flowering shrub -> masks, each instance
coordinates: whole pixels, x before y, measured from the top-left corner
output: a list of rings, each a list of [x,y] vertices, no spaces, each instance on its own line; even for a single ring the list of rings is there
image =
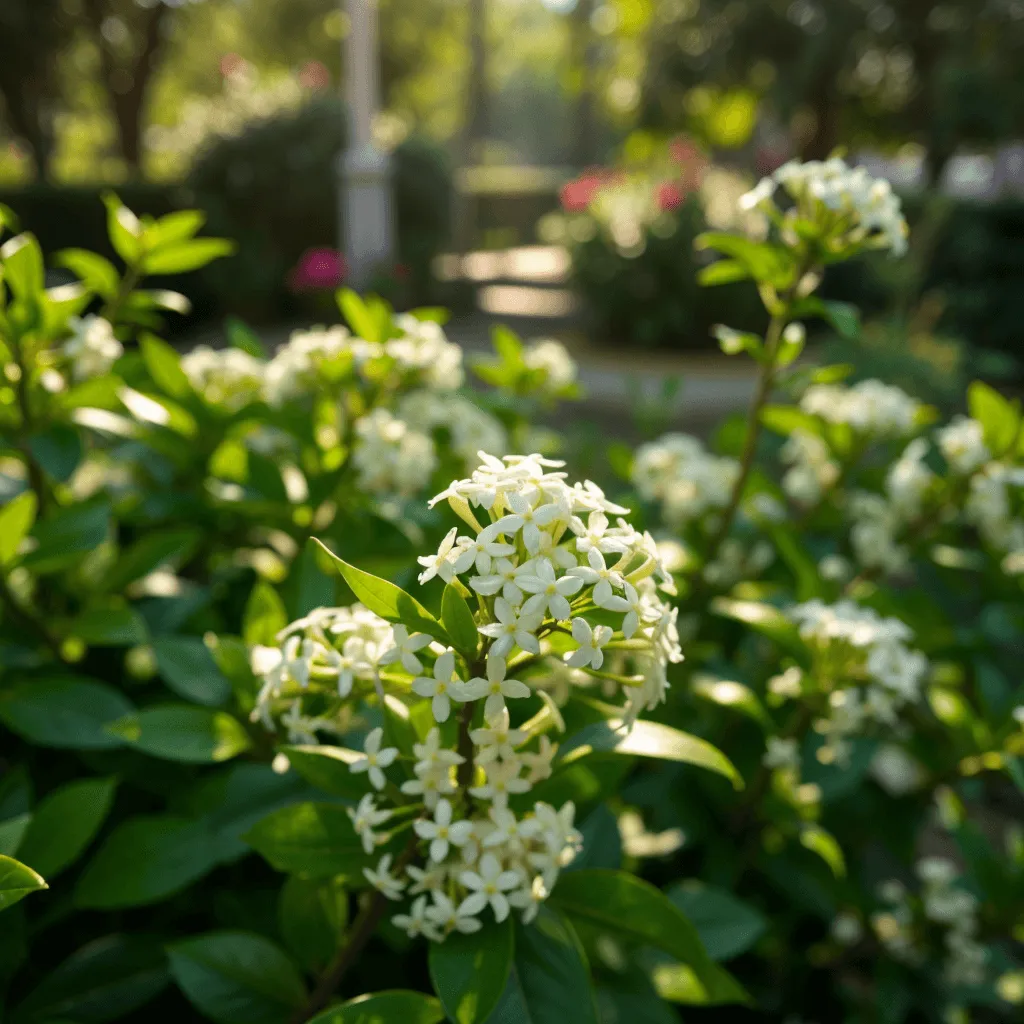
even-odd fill
[[[707,283],[755,281],[770,324],[763,336],[724,325],[715,332],[724,351],[756,360],[760,381],[745,424],[731,423],[708,443],[676,432],[608,459],[629,478],[629,488],[578,480],[537,438],[536,414],[576,392],[575,369],[561,347],[495,331],[495,354],[469,368],[492,390],[462,390],[466,369],[436,310],[397,315],[382,299],[338,293],[344,324],[299,331],[273,354],[237,320],[227,324],[229,347],[178,354],[157,338],[160,310],[181,308],[182,297],[143,287],[145,275],[200,265],[231,250],[189,213],[140,222],[111,196],[108,225],[122,268],[79,249],[57,257],[81,283],[47,289],[43,255],[29,234],[2,244],[0,430],[0,769],[0,988],[16,1024],[199,1017],[217,1022],[606,1022],[762,1014],[769,1020],[993,1021],[1014,1019],[1022,999],[1024,716],[1015,671],[1024,621],[1021,408],[980,382],[952,421],[883,381],[847,385],[845,369],[799,362],[810,317],[856,331],[856,311],[818,297],[822,266],[876,247],[899,252],[905,231],[884,188],[837,163],[786,169],[744,203],[764,223],[758,237],[708,233],[699,244],[722,255],[701,272]]]

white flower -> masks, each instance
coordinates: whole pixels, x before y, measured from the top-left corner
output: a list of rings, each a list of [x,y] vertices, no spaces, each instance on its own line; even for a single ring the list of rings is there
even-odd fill
[[[838,384],[816,384],[807,389],[800,401],[801,410],[835,424],[846,424],[860,432],[878,437],[895,437],[904,436],[913,430],[922,405],[897,387],[872,379],[849,386]]]
[[[572,635],[580,646],[577,650],[565,656],[565,661],[572,667],[584,667],[589,666],[598,671],[603,664],[604,658],[603,648],[611,639],[613,632],[610,627],[599,625],[593,628],[585,619],[577,617],[572,622]]]
[[[487,574],[491,571],[492,559],[514,554],[515,546],[495,539],[501,531],[497,530],[498,524],[491,524],[480,532],[475,539],[467,538],[459,538],[460,544],[464,545],[459,557],[454,561],[454,574],[462,574],[474,566],[479,574]]]
[[[468,912],[479,913],[489,904],[499,924],[509,916],[510,908],[506,893],[520,885],[522,880],[520,872],[503,870],[500,861],[492,853],[486,853],[481,857],[477,871],[465,871],[459,876],[461,883],[474,892],[465,901],[463,905]]]
[[[429,731],[422,744],[413,744],[413,753],[416,759],[415,770],[417,774],[422,774],[426,771],[439,768],[446,770],[451,766],[455,766],[464,763],[465,759],[455,751],[442,748],[440,744],[440,731],[435,727]]]
[[[554,568],[546,558],[538,558],[533,572],[520,574],[517,578],[518,585],[525,592],[532,595],[523,604],[522,611],[526,614],[538,613],[543,614],[547,609],[553,618],[560,621],[568,620],[571,615],[571,608],[567,598],[578,592],[583,585],[583,581],[572,574],[572,570],[560,579],[556,579]],[[599,552],[592,550],[592,554],[601,557]]]
[[[543,371],[545,375],[543,390],[554,392],[562,390],[575,382],[577,374],[577,367],[564,345],[555,340],[545,339],[526,346],[523,352],[523,360],[530,370]]]
[[[123,346],[114,334],[112,325],[104,318],[91,314],[83,318],[73,317],[67,321],[73,335],[63,344],[63,352],[71,361],[72,376],[78,381],[105,375],[124,352]]]
[[[448,854],[449,844],[460,848],[471,838],[473,825],[468,821],[452,822],[452,804],[446,799],[439,799],[435,809],[434,821],[416,821],[413,828],[421,838],[430,840],[430,858],[437,863],[443,861]]]
[[[426,634],[418,633],[410,635],[405,625],[397,624],[392,627],[395,646],[386,651],[379,659],[380,665],[386,665],[398,661],[408,673],[415,675],[423,671],[423,665],[415,653],[430,644],[433,638]]]
[[[476,759],[476,764],[485,765],[497,759],[511,760],[516,757],[515,748],[527,740],[527,734],[520,730],[510,729],[510,719],[506,708],[503,706],[494,716],[490,716],[488,727],[471,730],[470,737],[473,743],[479,748]]]
[[[439,941],[440,937],[434,925],[427,916],[427,899],[426,895],[421,895],[412,903],[409,914],[399,914],[392,917],[392,923],[410,938],[414,938],[421,935],[434,941]]]
[[[393,876],[390,870],[392,858],[392,854],[387,854],[380,859],[376,869],[364,868],[363,873],[372,886],[382,893],[388,900],[400,900],[406,883],[400,878]]]
[[[769,768],[798,768],[800,759],[797,741],[795,739],[772,736],[767,739],[767,749],[762,759],[762,763]]]
[[[431,892],[434,902],[432,906],[427,908],[426,915],[434,925],[447,933],[455,931],[465,934],[471,934],[480,930],[482,926],[476,915],[479,911],[469,904],[468,898],[458,905],[442,892],[436,889]]]
[[[451,582],[454,570],[454,562],[459,553],[458,549],[453,551],[458,528],[454,526],[443,539],[436,555],[432,556],[421,556],[417,558],[418,563],[425,567],[423,572],[419,575],[418,580],[420,584],[424,584],[435,576],[439,576],[446,583]]]
[[[537,916],[540,906],[548,896],[548,891],[543,882],[542,876],[535,876],[531,884],[508,893],[508,900],[511,906],[522,911],[521,918],[524,924],[528,924]]]
[[[377,809],[373,794],[364,795],[354,811],[350,808],[348,813],[353,823],[354,830],[361,838],[364,851],[368,854],[372,852],[378,843],[374,830],[377,826],[389,821],[392,812]]]
[[[607,568],[604,557],[599,549],[592,547],[587,554],[589,566],[578,566],[568,570],[569,575],[576,577],[588,584],[594,584],[593,601],[600,607],[610,607],[607,603],[612,597],[613,589],[623,589],[625,585],[624,577],[618,572]]]
[[[959,414],[946,426],[936,431],[936,436],[941,452],[954,471],[962,475],[967,475],[975,471],[992,457],[984,441],[984,431],[982,425],[977,421]]]
[[[502,713],[505,709],[505,698],[513,699],[527,697],[531,694],[529,687],[521,681],[505,678],[507,669],[506,662],[501,656],[492,653],[488,655],[486,668],[487,678],[475,677],[466,684],[466,694],[473,700],[486,696],[484,711],[485,716],[489,721]]]
[[[508,808],[492,806],[489,812],[490,823],[494,826],[483,838],[482,844],[485,849],[501,846],[518,855],[523,847],[522,839],[527,839],[536,835],[540,827],[535,818],[528,818],[521,820]]]
[[[232,410],[236,410],[259,398],[262,388],[266,363],[237,348],[231,347],[216,350],[204,345],[199,345],[183,356],[180,363],[181,368],[195,391],[211,404],[222,404]]]
[[[532,785],[525,779],[520,777],[520,766],[517,760],[494,761],[486,768],[486,784],[469,789],[472,795],[492,802],[498,806],[506,806],[509,794],[521,794],[529,791]]]
[[[541,735],[539,742],[539,748],[537,752],[525,751],[518,753],[519,759],[529,770],[527,778],[531,785],[551,776],[552,763],[558,749],[557,745],[552,743],[546,735]]]
[[[541,528],[563,518],[563,510],[558,504],[552,503],[542,504],[535,508],[527,498],[517,493],[506,493],[505,499],[513,514],[505,516],[495,524],[499,533],[511,534],[521,531],[526,550],[532,554],[536,554],[540,547],[541,539]]]
[[[517,582],[518,575],[523,571],[526,565],[533,565],[527,562],[522,566],[518,566],[507,558],[498,558],[491,567],[491,575],[471,577],[469,584],[472,589],[483,596],[494,596],[500,589],[505,600],[513,606],[519,606],[524,601],[524,596]]]
[[[433,670],[433,678],[419,677],[412,682],[412,690],[421,696],[432,698],[432,712],[437,723],[446,721],[450,712],[450,700],[464,702],[469,699],[465,691],[465,683],[455,675],[454,653],[450,649],[437,657]]]
[[[535,654],[540,654],[539,642],[534,634],[544,620],[540,613],[529,614],[513,608],[504,598],[500,597],[495,599],[494,612],[498,622],[479,627],[479,633],[494,639],[489,653],[504,659],[516,644],[524,651]]]
[[[382,790],[387,782],[382,770],[392,764],[398,756],[399,752],[397,748],[392,747],[379,749],[383,738],[383,729],[379,727],[374,729],[367,735],[364,745],[364,756],[350,764],[350,771],[357,773],[368,772],[368,776],[372,786],[378,790]]]
[[[621,629],[624,638],[629,639],[635,634],[646,614],[644,600],[633,585],[624,581],[625,597],[609,594],[601,601],[595,601],[599,606],[607,610],[625,613]]]

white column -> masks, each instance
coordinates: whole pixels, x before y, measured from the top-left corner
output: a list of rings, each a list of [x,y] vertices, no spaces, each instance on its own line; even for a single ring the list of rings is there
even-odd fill
[[[376,0],[342,0],[348,12],[349,32],[342,45],[345,70],[345,95],[349,119],[347,148],[341,158],[340,171],[342,200],[340,206],[343,247],[349,266],[349,283],[356,288],[364,287],[376,266],[393,262],[394,246],[393,204],[391,198],[389,158],[373,144],[372,121],[379,108],[379,62]]]

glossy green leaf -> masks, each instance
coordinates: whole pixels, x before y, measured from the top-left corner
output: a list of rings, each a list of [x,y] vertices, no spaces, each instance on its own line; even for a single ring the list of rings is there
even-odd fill
[[[193,392],[191,385],[180,364],[180,357],[174,348],[151,334],[143,333],[140,339],[140,348],[147,371],[155,384],[162,392],[176,399],[188,398]]]
[[[360,996],[327,1010],[311,1019],[307,1024],[439,1024],[446,1019],[439,1000],[418,992],[398,990],[391,990]]]
[[[206,222],[206,214],[199,210],[179,210],[161,217],[147,229],[147,242],[153,250],[158,250],[171,244],[189,240],[194,237]]]
[[[429,946],[429,969],[432,983],[450,1020],[456,1024],[483,1024],[500,1001],[507,984],[514,954],[514,931],[511,917],[500,924],[491,921],[480,931],[467,936],[454,931],[443,943],[432,942]]]
[[[78,505],[67,508],[36,522],[31,532],[37,543],[34,550],[25,555],[22,564],[36,572],[50,572],[64,567],[101,545],[107,538],[109,526],[110,510],[109,505],[98,503],[89,505]]]
[[[245,729],[237,719],[225,712],[186,705],[164,705],[147,708],[122,718],[108,726],[109,731],[142,752],[155,757],[187,763],[204,764],[228,760],[250,748],[251,741]]]
[[[116,269],[110,261],[96,253],[84,249],[70,248],[57,253],[54,261],[56,265],[64,267],[72,271],[89,290],[104,298],[109,299],[115,295],[118,289],[120,277]]]
[[[19,861],[7,856],[0,855],[0,911],[6,910],[31,893],[48,888],[47,883],[37,872]]]
[[[350,765],[364,756],[360,751],[325,745],[302,746],[290,745],[280,748],[289,761],[291,768],[313,785],[331,795],[356,800],[372,789],[366,773],[355,774],[351,772]]]
[[[5,281],[16,299],[26,303],[34,303],[41,300],[44,289],[44,265],[42,252],[38,242],[34,236],[28,233],[23,233],[10,239],[0,247],[0,259],[2,259]]]
[[[442,600],[442,623],[455,649],[471,660],[475,657],[480,637],[473,615],[465,599],[454,584],[450,583],[444,589]]]
[[[50,477],[59,482],[64,483],[68,481],[80,463],[83,453],[83,447],[80,432],[67,424],[53,424],[43,431],[31,435],[28,440],[28,446],[36,460]]]
[[[101,1022],[125,1018],[150,1001],[171,983],[165,955],[159,943],[150,937],[136,933],[104,936],[80,948],[46,976],[15,1010],[15,1019],[21,1024],[41,1024],[65,1019],[80,1022]]]
[[[288,625],[288,616],[282,600],[274,588],[261,580],[253,587],[243,615],[242,630],[243,639],[247,645],[275,646],[277,634]]]
[[[22,841],[32,819],[32,814],[27,811],[0,821],[0,855],[16,857]]]
[[[737,789],[743,788],[743,780],[737,770],[721,751],[703,739],[662,724],[641,720],[630,727],[619,719],[591,723],[561,744],[559,758],[567,763],[596,752],[609,752],[623,755],[638,756],[689,763],[717,773],[729,779]]]
[[[280,932],[287,948],[303,968],[314,973],[321,973],[336,952],[341,942],[348,917],[348,896],[343,886],[336,880],[312,881],[291,875],[285,881],[280,893],[278,904],[278,918]]]
[[[357,293],[350,289],[344,288],[337,291],[337,299],[340,310],[353,333],[364,340],[372,342],[381,342],[385,339],[379,336],[379,327],[367,304]]]
[[[793,280],[795,268],[792,255],[785,249],[770,242],[760,242],[727,232],[704,232],[696,238],[694,244],[698,250],[712,249],[736,261],[746,268],[754,279],[767,282],[778,288],[787,287]]]
[[[0,568],[14,561],[22,542],[32,528],[35,521],[37,510],[37,498],[33,491],[25,491],[0,508]]]
[[[157,637],[152,643],[159,674],[169,688],[183,698],[204,705],[214,707],[223,705],[231,697],[231,686],[217,665],[213,655],[201,638],[188,636]]]
[[[88,608],[68,624],[68,633],[80,639],[90,646],[105,647],[122,647],[138,645],[145,642],[148,636],[144,620],[135,610],[119,599],[110,599]]]
[[[815,436],[823,436],[823,429],[821,421],[816,417],[796,407],[790,406],[770,406],[763,407],[761,414],[761,422],[770,430],[783,436],[788,436],[796,431],[800,430]]]
[[[418,631],[426,633],[442,643],[448,643],[448,637],[443,627],[421,603],[394,584],[356,568],[340,559],[324,545],[318,541],[343,577],[357,599],[369,609],[389,622],[405,624],[410,631]]]
[[[237,348],[259,359],[266,359],[266,353],[264,347],[257,334],[242,321],[236,317],[228,317],[225,322],[225,328],[228,340],[232,347]]]
[[[356,879],[362,884],[362,869],[374,863],[374,856],[366,854],[345,807],[336,804],[304,803],[281,808],[260,821],[242,838],[278,870],[314,879],[344,876]]]
[[[985,442],[994,456],[999,457],[1008,451],[1017,441],[1021,420],[1019,405],[1012,403],[993,388],[979,381],[974,381],[968,388],[968,408],[971,416],[982,425]]]
[[[562,874],[550,898],[553,905],[571,918],[584,921],[641,945],[648,945],[662,950],[690,967],[701,984],[708,1002],[745,1002],[748,998],[739,985],[710,959],[693,924],[667,896],[645,881],[625,872],[602,869],[588,869]]]
[[[105,730],[107,725],[133,711],[130,702],[112,687],[73,675],[61,675],[22,682],[0,692],[0,721],[25,739],[42,746],[73,749],[103,749],[119,746],[121,741]]]
[[[531,924],[525,926],[517,922],[515,932],[515,960],[504,994],[487,1024],[597,1024],[598,1017],[593,988],[582,947],[570,923],[548,906],[544,906]]]
[[[822,858],[836,877],[843,877],[846,871],[845,862],[842,850],[834,836],[819,826],[809,825],[804,827],[800,833],[800,844]]]
[[[694,926],[709,956],[716,962],[728,960],[746,951],[763,935],[769,924],[759,912],[726,890],[696,882],[685,882],[674,886],[666,892],[667,896],[686,916]]]
[[[121,823],[106,839],[84,869],[75,890],[75,902],[79,907],[102,909],[139,906],[155,903],[184,888],[210,871],[217,862],[218,852],[209,829],[201,823],[173,815],[153,815],[137,817]]]
[[[761,602],[720,597],[713,600],[711,610],[716,614],[743,623],[772,640],[806,665],[808,654],[807,649],[799,634],[797,627],[783,612],[774,606]]]
[[[750,688],[739,682],[700,675],[693,680],[692,689],[695,694],[723,707],[731,708],[754,720],[766,730],[773,730],[773,723],[759,698]]]
[[[137,217],[124,205],[114,192],[107,192],[101,195],[107,211],[107,230],[112,246],[117,254],[127,265],[132,265],[138,260],[142,250],[142,241],[143,229]]]
[[[48,795],[34,810],[31,821],[19,848],[19,858],[46,878],[52,879],[78,859],[95,837],[106,818],[112,805],[116,786],[116,779],[89,779],[68,783]]]
[[[752,276],[749,268],[737,260],[723,258],[699,269],[697,275],[697,280],[700,285],[707,287],[728,284],[748,279]]]
[[[177,565],[189,557],[201,540],[200,531],[190,528],[177,528],[146,533],[119,554],[118,558],[103,576],[101,582],[101,588],[110,591],[121,591],[130,583],[165,565]]]
[[[304,1003],[306,996],[305,986],[296,968],[281,949],[263,936],[239,931],[212,932],[173,944],[167,949],[172,976],[195,1008],[218,1024],[282,1024]]]
[[[236,249],[236,244],[226,239],[212,238],[200,238],[191,240],[169,243],[147,254],[143,263],[146,274],[174,274],[185,273],[197,270],[216,260],[233,254]]]

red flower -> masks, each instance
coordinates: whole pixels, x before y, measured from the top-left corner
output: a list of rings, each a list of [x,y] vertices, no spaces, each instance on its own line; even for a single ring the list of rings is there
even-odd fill
[[[303,254],[298,263],[288,276],[288,287],[295,292],[311,291],[336,288],[342,283],[347,275],[347,266],[343,255],[332,248],[321,247],[308,250]]]
[[[560,191],[560,201],[563,208],[566,212],[577,213],[586,211],[599,189],[605,182],[605,176],[603,172],[597,171],[588,171],[580,177],[564,185]]]
[[[325,89],[330,85],[330,74],[327,68],[322,62],[315,60],[310,60],[303,65],[299,73],[299,83],[303,88],[313,91]]]
[[[672,211],[681,206],[685,199],[686,194],[681,184],[673,181],[667,181],[660,183],[656,191],[656,202],[661,211]]]

